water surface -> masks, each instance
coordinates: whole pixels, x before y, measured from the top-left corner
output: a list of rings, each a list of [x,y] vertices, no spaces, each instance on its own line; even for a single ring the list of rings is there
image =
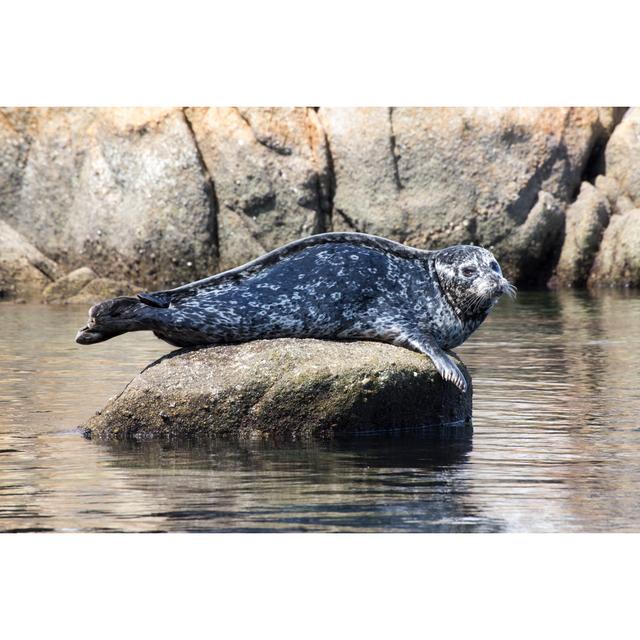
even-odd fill
[[[472,373],[474,384],[474,430],[458,427],[338,441],[284,444],[216,442],[195,446],[160,443],[103,443],[85,440],[75,430],[150,361],[172,349],[149,334],[130,334],[99,345],[81,347],[73,342],[76,329],[84,324],[87,308],[0,303],[0,531],[492,531],[640,531],[640,295],[606,291],[593,296],[585,293],[521,293],[517,301],[502,301],[479,331],[458,351]]]

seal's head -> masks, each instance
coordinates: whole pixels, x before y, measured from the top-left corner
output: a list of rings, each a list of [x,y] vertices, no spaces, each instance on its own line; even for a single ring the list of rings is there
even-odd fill
[[[491,252],[483,248],[469,245],[457,245],[436,252],[434,263],[439,283],[448,301],[459,316],[463,319],[486,315],[504,293],[513,296],[516,289],[503,276],[500,266]]]

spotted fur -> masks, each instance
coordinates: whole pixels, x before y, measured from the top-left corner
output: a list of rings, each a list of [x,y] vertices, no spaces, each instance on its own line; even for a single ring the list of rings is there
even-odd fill
[[[493,255],[485,249],[464,245],[433,251],[414,249],[380,237],[355,233],[328,233],[312,236],[286,245],[238,268],[171,290],[147,293],[105,301],[90,308],[88,325],[79,331],[76,340],[83,345],[99,342],[128,331],[151,330],[160,338],[175,346],[190,346],[282,337],[377,340],[413,349],[429,356],[443,377],[465,391],[466,383],[458,367],[444,351],[462,344],[484,319],[501,294],[510,290]]]

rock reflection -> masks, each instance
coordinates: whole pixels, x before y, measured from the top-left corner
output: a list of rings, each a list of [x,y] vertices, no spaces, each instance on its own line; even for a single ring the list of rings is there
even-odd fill
[[[499,530],[498,522],[486,522],[473,506],[459,500],[464,488],[458,480],[460,469],[466,462],[472,445],[472,429],[463,428],[408,432],[373,438],[362,437],[329,442],[297,443],[210,441],[191,443],[95,443],[100,447],[108,448],[118,466],[135,471],[136,487],[149,493],[149,504],[164,504],[165,508],[146,515],[151,519],[157,519],[169,530],[226,531],[403,531],[445,531]],[[160,487],[154,479],[159,471],[165,481]]]

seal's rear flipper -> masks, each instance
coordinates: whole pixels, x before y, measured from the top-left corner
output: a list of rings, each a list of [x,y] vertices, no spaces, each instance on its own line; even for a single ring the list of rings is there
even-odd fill
[[[99,329],[87,325],[79,330],[74,340],[79,344],[85,345],[98,343],[109,339],[125,332],[112,333],[104,332]]]
[[[147,303],[136,297],[119,297],[93,305],[89,311],[89,320],[86,326],[80,329],[75,339],[78,344],[92,344],[104,341],[127,332],[149,329],[150,314],[152,310]]]

